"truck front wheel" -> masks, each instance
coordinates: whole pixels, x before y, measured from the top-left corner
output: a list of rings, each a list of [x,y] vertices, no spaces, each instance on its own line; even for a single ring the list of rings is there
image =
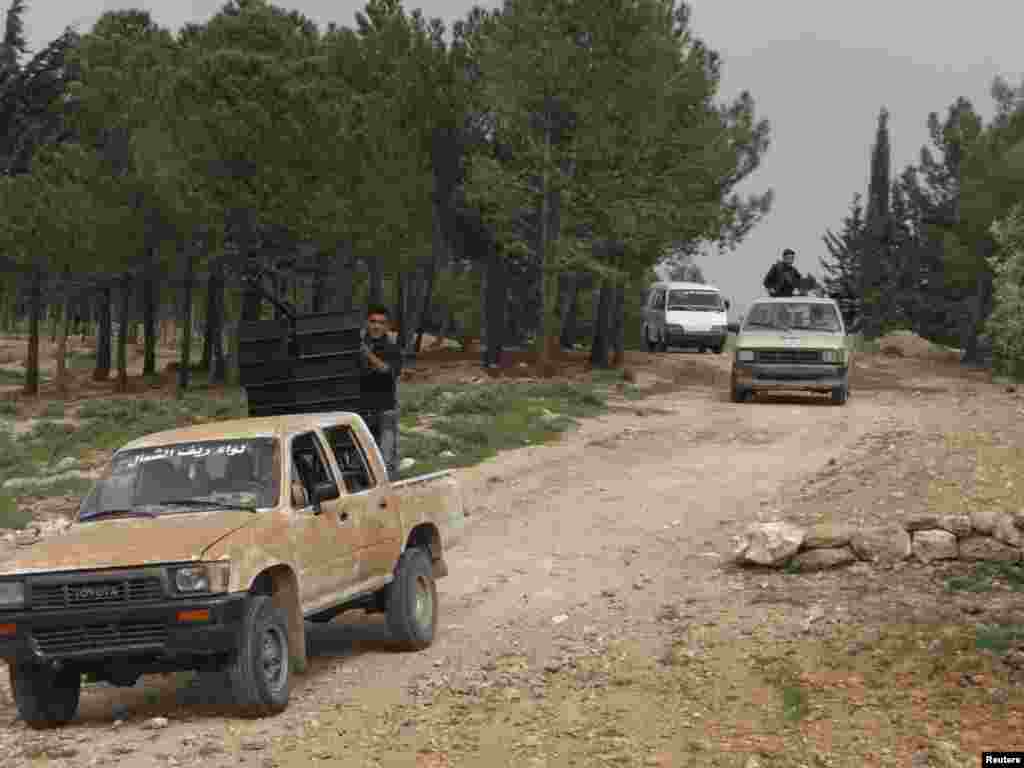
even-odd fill
[[[63,725],[74,719],[79,705],[81,685],[81,676],[77,669],[66,667],[59,670],[36,664],[10,664],[9,669],[10,681],[19,715],[25,723],[34,729],[50,728]]]
[[[430,646],[434,638],[437,622],[437,592],[430,555],[425,549],[418,547],[405,550],[400,559],[394,581],[390,584],[388,592],[387,621],[392,634],[402,647],[408,650],[421,650]]]
[[[279,713],[287,707],[290,696],[290,673],[287,622],[281,610],[266,595],[254,595],[248,599],[240,628],[240,639],[237,653],[227,669],[231,690],[236,703],[245,713],[257,716]]]

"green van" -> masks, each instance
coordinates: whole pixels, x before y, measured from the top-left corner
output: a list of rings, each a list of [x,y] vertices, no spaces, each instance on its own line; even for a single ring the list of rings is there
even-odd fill
[[[851,352],[842,317],[837,304],[832,299],[803,296],[781,298],[761,298],[752,303],[747,312],[736,341],[731,378],[732,402],[747,402],[759,391],[797,391],[829,393],[834,404],[843,405],[848,399]]]

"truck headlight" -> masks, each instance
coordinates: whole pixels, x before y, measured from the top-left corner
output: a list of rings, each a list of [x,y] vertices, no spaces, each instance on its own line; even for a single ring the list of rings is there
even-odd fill
[[[195,593],[199,592],[212,593],[222,593],[227,591],[230,578],[230,563],[209,563],[199,565],[182,567],[174,570],[173,575],[173,581],[176,590],[181,593]]]
[[[24,582],[20,581],[9,581],[5,582],[0,582],[0,610],[19,608],[23,606],[25,595]]]
[[[737,360],[744,362],[752,362],[754,359],[754,350],[739,350],[737,353]]]
[[[824,350],[822,353],[822,361],[826,363],[837,363],[841,362],[843,358],[843,354],[841,350]]]

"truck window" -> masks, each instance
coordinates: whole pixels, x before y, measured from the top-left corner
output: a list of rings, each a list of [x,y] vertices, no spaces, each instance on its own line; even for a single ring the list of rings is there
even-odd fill
[[[292,442],[293,467],[298,469],[301,481],[310,497],[312,497],[312,489],[318,483],[326,482],[334,480],[324,456],[322,445],[314,432],[308,432],[295,437]]]
[[[340,468],[345,486],[349,493],[357,493],[373,488],[376,484],[362,447],[359,443],[351,427],[345,426],[337,426],[323,429],[330,447]]]

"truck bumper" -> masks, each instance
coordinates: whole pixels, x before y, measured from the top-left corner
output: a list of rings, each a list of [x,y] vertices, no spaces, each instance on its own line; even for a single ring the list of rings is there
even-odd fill
[[[237,649],[246,593],[196,599],[168,601],[153,604],[71,610],[6,612],[0,616],[0,658],[10,663],[65,661],[96,661],[118,657],[145,656],[171,660],[178,657],[214,656],[232,652]]]
[[[669,327],[665,328],[665,340],[669,345],[680,347],[695,346],[716,347],[723,346],[728,335],[726,330],[716,331],[698,331]]]
[[[733,368],[733,385],[750,390],[769,389],[829,392],[838,388],[848,388],[848,368],[844,366],[824,364],[813,365],[801,364],[772,364],[742,363],[736,362]]]

